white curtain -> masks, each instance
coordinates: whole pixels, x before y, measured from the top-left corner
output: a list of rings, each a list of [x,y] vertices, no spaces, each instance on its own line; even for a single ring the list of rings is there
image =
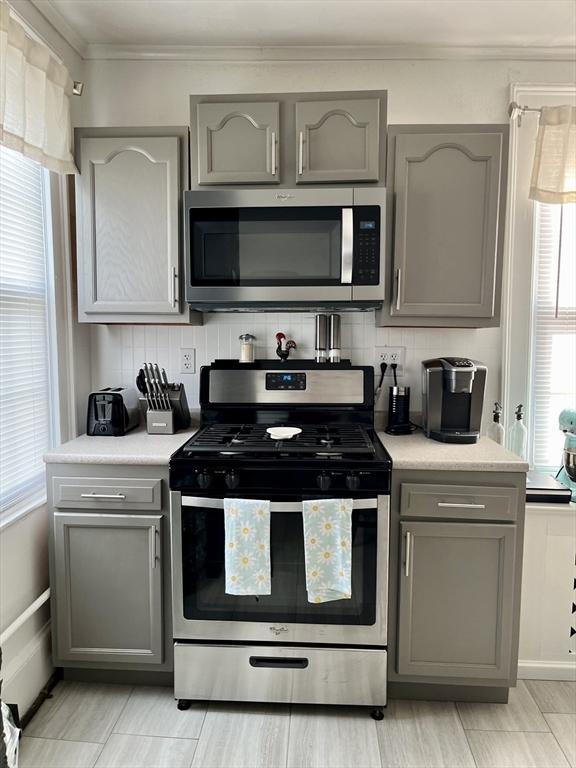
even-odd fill
[[[545,107],[541,109],[531,181],[529,197],[540,202],[561,204],[576,202],[576,107],[568,105],[554,107]]]
[[[77,173],[71,151],[72,137],[69,102],[73,87],[73,82],[65,66],[57,61],[47,46],[31,38],[20,23],[12,16],[5,0],[0,0],[0,143],[38,162],[50,170],[62,173]]]

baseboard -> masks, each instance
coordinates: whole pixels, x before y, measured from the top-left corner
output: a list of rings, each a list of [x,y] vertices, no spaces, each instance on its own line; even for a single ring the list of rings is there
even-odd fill
[[[576,659],[573,661],[539,661],[522,660],[518,662],[518,679],[539,680],[576,681]]]
[[[40,692],[54,673],[51,655],[51,623],[49,619],[33,637],[2,670],[2,699],[7,702],[17,704],[21,717],[31,708]]]

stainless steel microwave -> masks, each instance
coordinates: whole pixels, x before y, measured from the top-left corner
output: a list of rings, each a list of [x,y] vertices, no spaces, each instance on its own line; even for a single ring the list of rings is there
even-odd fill
[[[279,189],[190,191],[184,194],[184,209],[186,252],[186,300],[193,308],[208,310],[238,310],[352,308],[364,309],[380,306],[384,296],[385,188],[347,188],[323,189]]]

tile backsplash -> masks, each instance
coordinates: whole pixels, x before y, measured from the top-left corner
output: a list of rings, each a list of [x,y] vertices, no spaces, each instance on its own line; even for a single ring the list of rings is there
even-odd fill
[[[199,368],[218,358],[237,358],[239,354],[239,334],[250,333],[256,336],[256,357],[275,359],[275,332],[282,331],[299,345],[293,359],[314,358],[315,325],[313,313],[210,313],[205,315],[205,324],[200,327],[126,326],[96,325],[91,328],[91,376],[93,388],[134,383],[136,372],[144,361],[155,362],[166,369],[169,379],[184,382],[190,408],[198,408]],[[484,362],[488,367],[483,424],[488,424],[492,403],[500,398],[501,352],[501,329],[375,328],[373,312],[342,312],[342,358],[350,358],[354,364],[373,365],[377,363],[375,348],[386,345],[406,347],[406,359],[401,383],[411,387],[411,411],[421,411],[420,363],[423,359],[451,355],[466,356]],[[196,373],[180,374],[180,352],[181,348],[194,348],[196,352]],[[377,410],[387,410],[387,388],[385,386],[377,404]]]

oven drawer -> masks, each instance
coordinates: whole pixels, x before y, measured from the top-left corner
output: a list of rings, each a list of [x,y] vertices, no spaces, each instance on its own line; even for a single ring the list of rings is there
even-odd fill
[[[276,702],[281,703],[294,703],[384,706],[386,702],[387,655],[385,650],[319,648],[270,646],[202,645],[176,642],[174,654],[175,697],[181,699]]]
[[[511,487],[441,485],[418,483],[401,483],[401,517],[442,518],[468,520],[500,520],[509,522],[516,521],[519,489]]]
[[[161,479],[133,478],[97,478],[55,477],[53,481],[53,505],[58,508],[124,510],[152,511],[161,509]]]

